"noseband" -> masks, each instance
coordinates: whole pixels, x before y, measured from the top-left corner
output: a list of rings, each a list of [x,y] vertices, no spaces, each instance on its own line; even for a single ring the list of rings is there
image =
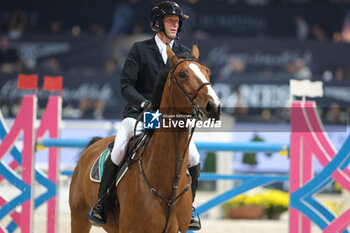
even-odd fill
[[[177,87],[177,88],[181,90],[181,91],[184,95],[191,106],[193,106],[193,101],[197,96],[199,92],[203,87],[207,85],[212,85],[209,82],[203,83],[197,88],[195,92],[191,94],[187,93],[185,89],[181,86],[175,77],[174,73],[179,64],[180,64],[186,61],[193,61],[197,63],[199,62],[195,59],[191,58],[187,58],[182,60],[181,60],[172,68],[171,73],[171,79]]]

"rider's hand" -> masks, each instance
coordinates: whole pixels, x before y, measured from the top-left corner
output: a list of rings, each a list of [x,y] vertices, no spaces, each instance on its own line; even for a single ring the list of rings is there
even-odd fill
[[[148,100],[146,100],[142,102],[141,105],[141,111],[150,110],[152,107],[152,102]]]

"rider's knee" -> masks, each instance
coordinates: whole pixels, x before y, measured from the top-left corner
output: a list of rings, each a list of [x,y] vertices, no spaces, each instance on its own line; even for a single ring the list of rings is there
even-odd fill
[[[121,122],[121,126],[126,133],[128,137],[131,137],[133,134],[134,127],[136,122],[136,119],[132,118],[126,118]]]
[[[192,139],[189,146],[189,158],[188,163],[189,167],[195,166],[199,164],[200,160],[200,155]]]

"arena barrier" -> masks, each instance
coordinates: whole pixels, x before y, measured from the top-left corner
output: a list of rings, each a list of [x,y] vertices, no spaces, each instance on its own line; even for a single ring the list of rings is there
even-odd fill
[[[291,121],[292,131],[290,149],[290,157],[291,163],[290,176],[239,175],[202,174],[200,179],[205,180],[228,179],[234,179],[243,181],[240,185],[210,200],[197,208],[197,212],[200,214],[252,188],[278,181],[290,181],[290,216],[289,233],[311,233],[311,220],[325,232],[348,232],[346,228],[350,222],[350,210],[345,211],[342,215],[338,217],[311,196],[317,192],[334,179],[350,192],[348,163],[350,163],[350,136],[337,154],[335,150],[323,128],[322,124],[317,115],[315,102],[303,101],[292,103]],[[8,203],[1,197],[0,221],[5,215],[10,214],[13,220],[13,226],[19,226],[23,232],[31,232],[31,215],[33,207],[32,193],[33,175],[34,128],[36,96],[24,96],[21,109],[10,132],[4,135],[0,148],[0,159],[10,150],[18,164],[23,166],[21,179],[12,171],[7,168],[15,165],[0,164],[1,175],[22,190],[22,194]],[[288,146],[280,144],[273,144],[255,143],[249,144],[215,143],[203,143],[197,143],[198,149],[217,151],[222,150],[263,151],[267,152],[285,150]],[[49,139],[37,140],[44,145],[50,147],[68,146],[73,147],[72,140]],[[311,159],[313,154],[325,168],[314,178]],[[19,130],[23,130],[23,148],[22,153],[13,146],[15,139],[18,135]],[[56,101],[56,109],[50,108],[45,109],[56,113],[59,119],[60,114],[60,101]],[[87,140],[76,140],[76,147],[86,146]],[[15,205],[22,205],[21,213],[14,212]],[[56,125],[58,130],[59,120],[56,120]],[[57,157],[53,156],[53,161],[57,161]],[[15,158],[22,154],[20,159]]]
[[[312,198],[313,194],[319,191],[333,179],[339,183],[349,191],[349,171],[347,165],[349,164],[350,136],[345,142],[342,148],[337,155],[335,150],[327,135],[324,131],[322,123],[318,116],[315,103],[311,101],[301,101],[292,103],[291,121],[292,131],[291,137],[290,154],[291,163],[290,176],[272,175],[224,175],[205,173],[201,173],[200,180],[241,180],[241,184],[223,193],[203,204],[197,207],[197,213],[201,214],[218,205],[223,203],[236,196],[256,187],[261,186],[280,181],[290,181],[290,216],[289,233],[311,233],[311,220],[326,232],[348,232],[345,228],[350,222],[350,209],[338,217],[319,202]],[[196,142],[198,150],[217,151],[271,152],[275,152],[284,151],[289,149],[288,145],[273,143],[249,142],[251,143],[236,143]],[[42,145],[49,147],[59,146],[66,147],[83,147],[88,143],[88,139],[45,139],[41,141]],[[313,178],[312,155],[315,155],[320,162],[325,167],[320,174]],[[72,171],[64,171],[64,175],[72,175]]]
[[[316,224],[325,232],[349,232],[345,229],[350,223],[350,209],[346,211],[341,215],[337,217],[334,213],[315,199],[312,196],[333,180],[337,182],[348,191],[350,191],[350,171],[348,166],[350,162],[350,137],[349,135],[339,152],[337,153],[333,145],[325,132],[321,121],[318,115],[315,102],[309,101],[303,101],[299,102],[293,102],[291,116],[291,125],[292,129],[290,150],[291,154],[290,161],[290,209],[289,228],[291,233],[307,233],[311,232],[311,224],[310,220]],[[312,158],[313,154],[324,167],[320,173],[313,177]]]
[[[221,143],[217,142],[195,142],[196,146],[197,146],[198,150],[217,151],[232,151],[255,152],[277,152],[286,151],[289,149],[289,145],[285,144],[274,143],[258,142],[239,143],[229,142],[230,143],[224,142]],[[74,147],[72,148],[81,147],[85,147],[88,143],[90,139],[42,139],[37,142],[41,145],[45,147]]]
[[[13,232],[19,227],[22,232],[33,232],[33,209],[38,207],[47,202],[47,232],[53,233],[57,232],[57,187],[59,159],[59,148],[49,148],[48,157],[48,169],[47,174],[34,166],[34,152],[35,141],[44,136],[48,132],[50,138],[59,138],[59,129],[62,103],[61,96],[50,96],[43,116],[37,129],[35,127],[37,109],[37,98],[36,96],[38,75],[19,75],[18,80],[18,88],[22,89],[31,90],[32,94],[24,96],[19,112],[10,131],[7,129],[6,124],[0,112],[0,135],[1,139],[0,152],[0,159],[1,159],[10,152],[13,161],[8,164],[1,160],[0,165],[0,182],[6,180],[20,190],[21,194],[11,200],[6,200],[4,196],[0,195],[0,220],[9,215],[12,220],[6,227],[6,230],[0,225],[0,232]],[[43,90],[50,91],[57,91],[61,92],[62,86],[62,77],[53,77],[45,76]],[[34,197],[33,187],[34,179],[48,190],[38,197]],[[20,150],[16,144],[17,139],[22,131],[23,150]],[[15,210],[18,206],[22,206],[20,211]],[[21,168],[18,174],[17,170]]]

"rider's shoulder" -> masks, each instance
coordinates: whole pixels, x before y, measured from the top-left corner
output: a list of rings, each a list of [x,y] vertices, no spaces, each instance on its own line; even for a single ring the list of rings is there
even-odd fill
[[[138,41],[133,44],[133,47],[140,48],[151,46],[153,45],[153,41],[152,40],[154,39],[148,39],[146,40]]]

